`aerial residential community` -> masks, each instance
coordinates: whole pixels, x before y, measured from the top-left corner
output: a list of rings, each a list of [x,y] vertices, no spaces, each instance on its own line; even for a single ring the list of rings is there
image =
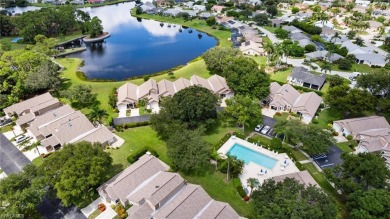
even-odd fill
[[[268,0],[136,0],[17,0],[0,2],[0,218],[166,219],[314,218],[322,219],[341,218],[390,218],[390,2],[383,0],[306,0],[302,1]]]

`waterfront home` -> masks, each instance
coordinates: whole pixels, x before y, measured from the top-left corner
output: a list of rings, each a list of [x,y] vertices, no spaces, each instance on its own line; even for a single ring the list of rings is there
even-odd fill
[[[290,112],[297,113],[302,119],[303,123],[310,123],[314,117],[319,107],[322,102],[322,98],[314,92],[302,93],[298,92],[295,88],[288,84],[280,85],[276,82],[272,82],[270,86],[270,92],[269,96],[265,100],[266,104],[268,104],[270,109],[279,112]]]
[[[245,55],[258,56],[264,56],[265,54],[265,52],[262,46],[262,44],[257,43],[253,41],[245,41],[247,42],[243,42],[239,48],[241,52]]]
[[[156,113],[159,111],[159,100],[161,97],[172,96],[181,90],[191,86],[201,86],[206,88],[221,98],[230,98],[235,94],[230,89],[227,84],[226,79],[218,75],[214,75],[207,79],[205,79],[195,75],[193,75],[189,80],[184,78],[180,78],[173,82],[166,80],[165,79],[157,83],[154,79],[151,79],[138,86],[128,82],[123,85],[117,89],[118,98],[117,107],[121,111],[136,107],[139,100],[146,100],[147,104],[147,108],[151,110]]]
[[[192,218],[225,219],[238,219],[240,217],[230,205],[226,203],[213,200],[201,186],[188,183],[178,173],[168,172],[169,166],[157,158],[147,153],[141,157],[134,163],[104,184],[97,189],[100,196],[106,201],[113,204],[120,203],[124,206],[132,205],[127,211],[129,218],[135,218],[139,219],[146,218],[153,218],[157,219],[170,218]]]
[[[321,74],[322,75],[315,75],[307,71],[309,70],[303,67],[294,67],[290,76],[288,76],[287,81],[288,79],[288,83],[299,86],[310,88],[316,90],[321,90],[324,84],[326,79],[325,75]]]

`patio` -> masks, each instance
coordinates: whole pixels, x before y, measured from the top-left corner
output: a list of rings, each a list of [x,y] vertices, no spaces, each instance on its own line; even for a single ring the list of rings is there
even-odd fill
[[[242,173],[239,178],[244,188],[246,187],[247,183],[247,179],[254,178],[258,179],[261,184],[267,179],[271,178],[275,176],[283,175],[296,172],[299,172],[299,170],[295,165],[293,161],[288,157],[286,153],[279,153],[271,151],[260,146],[257,146],[249,142],[239,138],[232,136],[228,140],[218,151],[219,154],[223,156],[231,149],[233,145],[238,144],[245,147],[274,159],[278,161],[272,169],[268,169],[260,165],[253,162],[250,162],[244,165]],[[246,189],[250,192],[250,188]]]

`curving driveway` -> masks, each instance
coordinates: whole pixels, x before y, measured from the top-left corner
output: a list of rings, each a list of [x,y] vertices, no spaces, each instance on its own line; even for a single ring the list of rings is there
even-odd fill
[[[265,29],[259,26],[255,25],[255,27],[259,29],[261,31],[266,34],[269,39],[270,39],[272,43],[278,43],[280,42],[278,38],[277,39],[276,35]]]

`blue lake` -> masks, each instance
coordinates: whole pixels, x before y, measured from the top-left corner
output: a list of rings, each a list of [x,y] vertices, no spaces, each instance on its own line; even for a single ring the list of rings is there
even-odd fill
[[[131,16],[130,11],[134,6],[134,2],[102,7],[81,9],[90,14],[91,17],[98,16],[102,21],[104,31],[111,32],[111,37],[105,40],[105,42],[99,45],[93,44],[86,44],[87,50],[83,52],[67,56],[80,58],[85,60],[85,66],[80,69],[90,78],[116,79],[119,80],[128,78],[134,76],[149,74],[169,69],[176,66],[186,64],[191,60],[199,56],[210,48],[215,46],[218,42],[215,38],[194,30],[190,33],[190,28],[179,31],[182,26],[171,24],[170,28],[166,23],[162,26],[156,21],[142,19],[141,21]]]

